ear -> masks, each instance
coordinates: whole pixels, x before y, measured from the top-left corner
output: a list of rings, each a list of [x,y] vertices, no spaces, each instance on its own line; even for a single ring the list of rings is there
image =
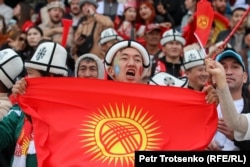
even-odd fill
[[[188,77],[190,73],[190,70],[184,70],[185,75]]]
[[[108,75],[110,75],[113,79],[115,76],[115,74],[114,69],[111,65],[107,70]]]
[[[243,83],[247,83],[248,77],[247,73],[245,72],[244,71],[243,78]]]

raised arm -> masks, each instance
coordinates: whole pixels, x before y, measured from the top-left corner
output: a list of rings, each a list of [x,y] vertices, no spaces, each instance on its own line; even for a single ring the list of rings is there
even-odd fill
[[[223,67],[220,63],[215,61],[211,59],[207,59],[206,62],[206,66],[207,70],[212,76],[217,86],[217,91],[219,98],[222,113],[224,120],[229,127],[236,131],[235,134],[240,135],[238,134],[239,132],[241,136],[245,136],[248,130],[249,123],[246,115],[237,113],[233,100],[230,93],[229,88],[227,84],[225,72]]]

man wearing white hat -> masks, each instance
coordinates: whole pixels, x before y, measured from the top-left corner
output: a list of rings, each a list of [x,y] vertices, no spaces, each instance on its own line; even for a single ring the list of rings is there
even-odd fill
[[[75,67],[75,77],[78,78],[91,78],[104,79],[104,65],[102,60],[97,56],[93,54],[89,53],[88,53],[81,56],[76,60]]]
[[[183,46],[184,46],[186,42],[185,40],[178,31],[174,29],[170,29],[170,30],[165,31],[162,36],[161,41],[160,41],[164,55],[163,57],[159,58],[156,63],[157,63],[156,68],[154,72],[155,73],[162,71],[162,72],[166,72],[176,77],[177,77],[183,76],[182,61],[181,56],[182,58],[183,52]]]
[[[0,51],[0,119],[1,121],[3,117],[7,115],[12,105],[11,101],[9,99],[9,95],[11,92],[10,90],[15,82],[15,79],[20,76],[24,68],[22,67],[24,67],[22,59],[14,50],[10,49],[5,49]],[[15,149],[11,146],[12,147],[8,147],[5,149],[0,151],[0,166],[10,166],[10,161],[11,161],[10,157],[12,154],[11,150]]]
[[[203,91],[202,90],[207,83],[209,78],[209,75],[207,71],[206,72],[205,62],[204,60],[205,56],[198,45],[194,44],[192,45],[190,45],[184,48],[184,57],[183,64],[185,71],[185,73],[188,78],[188,88],[199,91]]]
[[[23,62],[21,58],[14,50],[10,49],[5,49],[0,51],[0,120],[7,114],[11,106],[12,106],[10,101],[9,100],[8,95],[9,97],[10,90],[15,82],[15,80],[22,72],[24,68],[23,67]]]
[[[35,147],[34,140],[34,136],[32,126],[32,122],[29,116],[22,111],[20,107],[16,103],[10,110],[9,114],[3,118],[0,122],[0,150],[4,149],[9,145],[16,144],[13,159],[11,166],[14,167],[37,167],[37,160]],[[59,77],[68,75],[68,71],[66,65],[67,55],[67,51],[60,45],[56,43],[52,42],[45,42],[40,44],[29,62],[25,62],[25,66],[27,70],[27,77]],[[24,78],[17,81],[13,87],[11,92],[16,93],[23,94],[26,88],[27,84]]]
[[[148,69],[150,65],[150,60],[149,55],[145,48],[142,45],[135,41],[125,40],[126,41],[121,41],[116,43],[110,48],[106,54],[105,59],[105,69],[108,75],[115,81],[134,83],[143,83],[143,79],[147,73]]]
[[[108,28],[102,31],[100,36],[99,45],[101,46],[102,50],[104,53],[105,54],[112,45],[117,42],[123,40],[123,38],[118,35],[115,29],[111,28]]]

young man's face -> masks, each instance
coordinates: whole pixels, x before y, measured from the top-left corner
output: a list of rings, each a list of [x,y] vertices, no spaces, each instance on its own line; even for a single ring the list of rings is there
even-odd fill
[[[235,27],[235,26],[241,19],[245,12],[246,11],[242,10],[237,9],[237,10],[233,12],[230,22],[231,24],[231,28]],[[241,29],[245,28],[247,20],[247,18],[245,18],[242,23],[239,27]]]
[[[62,18],[63,18],[63,14],[64,14],[62,9],[58,7],[54,8],[53,8],[49,10],[49,15],[51,22],[55,24],[60,23]]]
[[[141,81],[143,70],[143,61],[142,56],[139,51],[134,48],[126,48],[117,52],[113,61],[112,66],[109,70],[109,74],[110,74],[113,76],[114,80],[124,82],[137,83],[141,83]]]
[[[98,70],[97,63],[93,60],[94,61],[90,61],[82,60],[79,65],[77,76],[79,78],[98,78]]]
[[[182,55],[183,49],[183,45],[178,41],[169,41],[171,42],[167,42],[164,46],[163,48],[163,52],[164,52],[166,56],[168,56],[172,58],[180,57]]]
[[[80,0],[72,0],[70,4],[70,11],[75,15],[77,15],[81,12],[80,7]]]
[[[27,72],[27,77],[29,78],[33,78],[42,77],[41,73],[37,70],[32,68],[26,68]]]
[[[228,83],[230,91],[240,91],[242,90],[243,82],[244,84],[247,80],[247,76],[246,72],[244,72],[242,67],[236,59],[229,57],[221,60],[220,62],[223,66],[225,70],[226,74],[227,83]]]
[[[208,80],[208,76],[209,76],[208,72],[206,72],[206,68],[205,65],[199,65],[201,66],[197,66],[190,69],[186,71],[186,75],[187,75],[189,81],[189,85],[195,89],[196,90],[200,91],[204,87]]]

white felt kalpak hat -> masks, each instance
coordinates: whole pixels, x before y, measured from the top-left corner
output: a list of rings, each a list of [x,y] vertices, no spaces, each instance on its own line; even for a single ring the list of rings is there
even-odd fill
[[[141,54],[142,56],[143,61],[143,65],[144,69],[143,68],[142,78],[147,72],[147,70],[150,66],[150,58],[148,53],[146,49],[139,43],[135,41],[127,40],[123,40],[125,41],[120,41],[116,43],[112,46],[110,47],[105,56],[104,63],[106,71],[108,71],[108,69],[111,65],[112,67],[112,62],[114,57],[118,51],[124,48],[129,48],[129,47],[137,49]],[[111,75],[110,77],[112,77]]]
[[[204,59],[205,57],[204,53],[203,55],[200,49],[195,48],[184,52],[184,58],[183,63],[185,70],[187,70],[194,67],[201,65],[204,65],[205,63]]]
[[[87,53],[85,54],[81,55],[83,56],[78,57],[75,63],[75,77],[78,77],[77,73],[78,75],[79,66],[82,60],[86,58],[90,58],[94,60],[96,62],[98,69],[98,79],[104,79],[104,66],[103,61],[96,55],[91,53]]]
[[[164,46],[167,42],[174,41],[178,41],[183,45],[187,44],[186,43],[186,40],[182,37],[181,33],[176,30],[171,29],[169,30],[168,30],[163,33],[161,41],[160,41],[162,46]]]
[[[36,50],[30,61],[25,62],[25,67],[32,68],[37,70],[41,70],[47,72],[60,75],[66,76],[68,75],[68,71],[66,65],[67,56],[67,52],[66,49],[57,43],[53,42],[43,42],[45,43],[41,43]]]
[[[170,74],[165,72],[159,72],[149,79],[149,85],[154,85],[165,86],[182,87],[187,87],[188,83],[188,78],[186,77],[181,77],[177,78]]]
[[[12,87],[15,82],[16,76],[17,78],[19,74],[20,75],[23,70],[24,67],[23,62],[21,58],[14,50],[10,49],[5,49],[0,51],[0,79],[3,84],[9,89]]]
[[[102,31],[100,36],[99,45],[101,45],[105,44],[105,43],[113,40],[117,40],[120,41],[124,39],[118,35],[116,31],[112,28],[108,28]]]

